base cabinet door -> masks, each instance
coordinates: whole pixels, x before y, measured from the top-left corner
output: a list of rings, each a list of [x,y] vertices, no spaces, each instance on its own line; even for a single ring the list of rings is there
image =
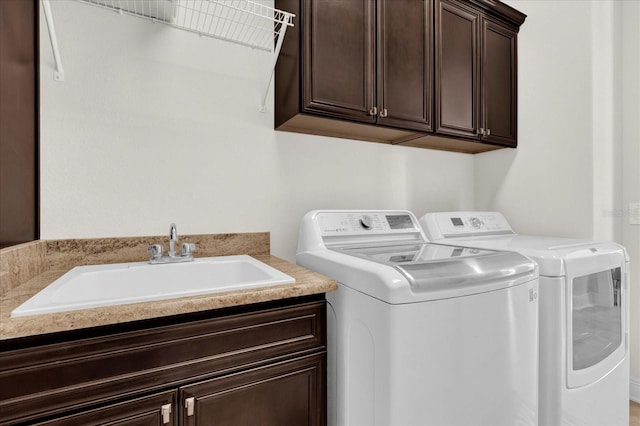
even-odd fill
[[[46,421],[38,422],[33,425],[52,426],[105,426],[109,425],[126,426],[171,426],[178,425],[176,408],[177,392],[173,391],[133,399],[123,402],[85,411]]]
[[[207,425],[226,426],[257,425],[264,426],[319,426],[325,424],[326,390],[324,379],[325,362],[323,355],[313,355],[267,366],[198,383],[180,389],[180,396],[183,424],[190,426],[203,426]]]

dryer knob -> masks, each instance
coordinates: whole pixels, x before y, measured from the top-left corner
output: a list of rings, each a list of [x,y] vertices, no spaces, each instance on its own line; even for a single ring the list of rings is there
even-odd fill
[[[372,229],[373,225],[373,220],[370,216],[366,215],[362,215],[359,219],[360,225],[367,230]]]
[[[470,217],[470,223],[475,229],[479,229],[482,227],[483,223],[480,219],[476,217],[472,217],[471,219]]]

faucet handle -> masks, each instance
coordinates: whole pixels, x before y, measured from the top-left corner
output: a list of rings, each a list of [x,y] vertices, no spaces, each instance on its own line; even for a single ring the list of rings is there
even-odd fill
[[[148,245],[147,252],[152,255],[152,258],[158,258],[162,256],[163,247],[159,244]]]
[[[182,243],[181,248],[181,255],[184,256],[191,256],[192,252],[196,250],[196,245],[192,243]]]

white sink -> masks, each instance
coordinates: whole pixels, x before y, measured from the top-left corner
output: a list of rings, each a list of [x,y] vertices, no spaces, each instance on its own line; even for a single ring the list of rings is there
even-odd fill
[[[295,279],[247,255],[196,258],[193,262],[160,264],[153,265],[143,262],[84,266],[75,267],[11,312],[12,317],[67,311],[175,298],[274,285],[294,283]]]

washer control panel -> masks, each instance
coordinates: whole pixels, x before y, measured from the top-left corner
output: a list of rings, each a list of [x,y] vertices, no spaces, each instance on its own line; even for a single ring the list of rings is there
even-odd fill
[[[495,212],[440,212],[438,213],[430,213],[422,217],[420,220],[424,230],[430,240],[435,240],[448,237],[470,236],[475,235],[508,234],[513,233],[512,229],[502,214]]]
[[[374,234],[420,233],[420,228],[415,217],[410,212],[404,211],[368,211],[364,212],[352,211],[329,211],[327,212],[319,212],[316,217],[316,220],[323,236]]]

